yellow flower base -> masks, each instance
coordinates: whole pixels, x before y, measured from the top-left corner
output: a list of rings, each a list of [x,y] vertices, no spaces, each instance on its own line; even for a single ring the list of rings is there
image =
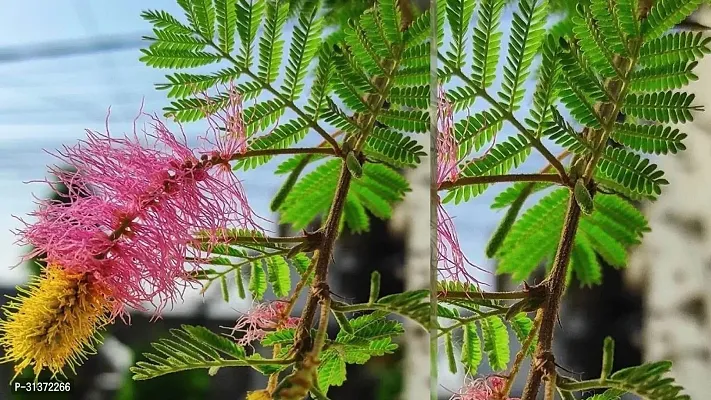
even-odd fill
[[[22,370],[31,365],[36,377],[45,367],[54,375],[63,374],[63,368],[68,367],[74,372],[76,366],[80,365],[87,355],[95,353],[95,346],[102,340],[96,331],[109,322],[109,313],[112,306],[108,291],[104,286],[90,279],[84,273],[70,273],[57,266],[48,266],[41,277],[35,277],[30,283],[28,288],[17,288],[20,294],[9,303],[3,307],[5,318],[0,323],[0,343],[5,349],[5,356],[2,361],[15,363],[16,378]]]

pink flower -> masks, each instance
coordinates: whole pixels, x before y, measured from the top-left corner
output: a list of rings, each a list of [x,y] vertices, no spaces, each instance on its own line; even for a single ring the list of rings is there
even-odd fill
[[[443,278],[447,280],[463,281],[469,283],[477,281],[468,271],[467,266],[477,267],[468,261],[461,248],[453,221],[445,209],[438,196],[437,223],[437,232],[438,270]],[[446,98],[445,90],[440,86],[437,117],[438,134],[437,141],[437,184],[439,185],[446,181],[455,182],[459,173],[458,146],[454,133],[453,120],[453,108]]]
[[[437,183],[438,185],[446,181],[456,181],[459,172],[458,163],[458,144],[455,137],[454,124],[454,116],[453,107],[447,99],[444,89],[440,86],[438,94],[437,123],[438,134],[436,143],[437,149]]]
[[[287,316],[285,313],[288,307],[288,302],[278,300],[271,302],[258,304],[240,318],[232,329],[231,336],[238,332],[244,333],[242,337],[236,339],[237,343],[243,346],[248,345],[254,341],[262,340],[267,333],[267,330],[275,330],[281,328],[296,328],[299,322],[300,318]]]
[[[503,397],[503,393],[506,381],[504,378],[496,376],[491,376],[487,378],[481,378],[467,382],[461,389],[450,398],[450,400],[520,400],[517,398]]]
[[[461,248],[453,221],[441,203],[438,203],[437,218],[437,240],[438,270],[442,279],[471,283],[477,282],[468,270],[468,266],[481,269],[469,261]]]
[[[117,305],[116,313],[122,312],[124,305],[142,309],[141,302],[150,302],[160,311],[168,302],[172,302],[190,280],[186,271],[186,263],[198,269],[201,253],[192,247],[196,232],[207,232],[208,241],[207,252],[226,228],[236,227],[258,229],[242,187],[229,169],[230,154],[225,151],[238,149],[231,145],[221,147],[209,154],[198,154],[187,146],[184,133],[177,138],[156,116],[149,116],[149,124],[138,133],[135,120],[133,134],[120,137],[111,136],[109,132],[103,133],[87,131],[87,138],[74,146],[65,146],[56,156],[77,171],[70,173],[55,167],[50,170],[60,182],[47,182],[53,186],[62,183],[72,188],[68,203],[41,201],[39,210],[31,214],[38,220],[19,231],[19,243],[33,245],[35,249],[28,259],[44,253],[48,262],[74,272],[90,273],[109,287]]]

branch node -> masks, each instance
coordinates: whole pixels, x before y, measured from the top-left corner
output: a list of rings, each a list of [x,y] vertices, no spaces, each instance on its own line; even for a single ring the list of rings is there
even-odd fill
[[[537,354],[534,360],[533,368],[539,370],[543,372],[543,376],[547,379],[555,376],[556,367],[555,358],[551,351],[544,351],[538,354]]]

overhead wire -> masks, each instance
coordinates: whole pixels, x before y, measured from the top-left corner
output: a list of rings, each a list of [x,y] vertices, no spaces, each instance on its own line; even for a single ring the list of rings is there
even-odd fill
[[[85,33],[89,35],[95,35],[99,34],[99,30],[92,7],[91,2],[84,0],[74,0],[74,10]],[[117,69],[111,53],[102,53],[99,57],[99,62],[104,66],[103,71],[105,74],[105,78],[109,83],[113,84],[112,95],[112,104],[123,100],[116,90],[122,86],[121,75]],[[86,103],[90,107],[95,107],[94,103]]]
[[[144,42],[140,38],[146,35],[145,31],[118,35],[101,35],[96,33],[87,38],[46,42],[28,45],[0,47],[0,68],[9,65],[20,63],[29,63],[83,56],[103,55],[120,51],[137,50],[144,46]],[[31,108],[25,111],[17,110],[11,110],[12,114],[46,115],[50,113],[58,113],[77,112],[86,119],[95,120],[98,116],[106,113],[106,109],[97,110],[95,100],[77,99],[77,93],[69,96],[53,94],[48,94],[46,90],[38,90],[35,98],[47,104],[50,108]],[[117,79],[116,72],[117,67],[112,59],[109,63],[105,63],[103,69],[114,73],[107,77],[109,87],[113,87],[114,95],[111,103],[116,108],[129,104],[128,96],[135,97],[143,94],[129,92],[119,93],[126,96],[117,95],[116,90],[123,87],[121,79]],[[76,12],[80,21],[87,31],[97,32],[96,25],[91,16],[86,14],[81,5],[77,4]],[[0,90],[16,88],[18,83],[27,82],[26,75],[14,77],[7,84],[0,86]],[[116,123],[121,123],[132,120],[134,116],[126,114],[115,119]],[[69,120],[69,122],[54,122],[62,125],[68,125],[82,122]],[[19,124],[27,124],[33,122],[22,117]],[[18,124],[17,121],[0,121],[0,124]],[[28,86],[33,88],[33,84],[25,84],[23,90]],[[43,72],[39,71],[34,75],[43,76]],[[152,97],[145,101],[153,101]],[[57,105],[64,106],[59,109]],[[0,108],[0,114],[4,113]]]

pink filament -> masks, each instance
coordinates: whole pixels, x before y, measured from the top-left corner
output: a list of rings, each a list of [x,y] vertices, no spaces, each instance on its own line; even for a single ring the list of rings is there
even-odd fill
[[[468,260],[461,248],[453,221],[443,206],[438,196],[437,223],[437,234],[438,270],[442,279],[471,283],[477,283],[476,279],[468,272],[468,266],[482,270]],[[447,181],[456,181],[459,172],[458,165],[458,144],[455,137],[453,125],[454,114],[452,105],[447,101],[444,89],[440,86],[437,116],[438,135],[437,140],[437,185]]]
[[[236,339],[237,343],[243,346],[251,344],[252,342],[262,340],[269,330],[274,330],[280,328],[296,328],[301,318],[285,316],[288,303],[284,301],[275,301],[271,302],[258,304],[240,318],[232,329],[231,336],[238,332],[243,334],[241,337]]]
[[[197,268],[205,253],[192,247],[196,233],[208,233],[207,254],[227,228],[237,227],[259,230],[243,188],[229,168],[230,151],[244,151],[241,147],[229,143],[232,139],[221,139],[216,133],[213,145],[217,147],[210,155],[197,153],[187,146],[185,135],[177,137],[156,116],[140,113],[149,117],[148,131],[145,126],[139,135],[135,120],[133,134],[120,137],[110,136],[107,117],[106,134],[87,130],[87,137],[74,146],[66,146],[54,156],[77,171],[70,173],[56,167],[49,169],[60,181],[47,183],[57,191],[60,183],[70,188],[69,202],[41,200],[39,210],[30,214],[38,220],[18,231],[18,243],[35,246],[35,250],[24,258],[29,259],[44,253],[46,261],[72,271],[88,273],[109,286],[116,301],[115,314],[124,313],[124,306],[143,309],[142,302],[154,304],[157,315],[169,302],[173,302],[192,281],[185,267]]]
[[[478,283],[476,279],[469,273],[468,267],[472,267],[480,270],[485,271],[468,260],[461,248],[453,221],[441,203],[438,203],[437,222],[437,237],[438,271],[442,279],[462,282],[467,283]]]
[[[505,379],[497,376],[491,376],[487,378],[481,378],[467,382],[459,391],[451,396],[449,400],[520,400],[516,398],[502,397],[503,392],[506,381]]]
[[[202,93],[207,107],[202,112],[208,116],[207,120],[209,127],[205,142],[217,149],[218,153],[226,155],[244,154],[247,150],[247,132],[243,117],[243,106],[242,97],[231,81],[225,88],[225,93],[218,92],[217,95],[222,95],[227,97],[227,104],[224,108],[214,107],[213,107],[215,101],[206,93]],[[215,108],[215,111],[210,111]]]
[[[456,181],[459,172],[458,165],[458,144],[455,137],[454,124],[454,116],[453,107],[446,98],[445,90],[441,86],[438,95],[437,122],[438,135],[437,136],[437,183],[438,185],[446,181]]]

